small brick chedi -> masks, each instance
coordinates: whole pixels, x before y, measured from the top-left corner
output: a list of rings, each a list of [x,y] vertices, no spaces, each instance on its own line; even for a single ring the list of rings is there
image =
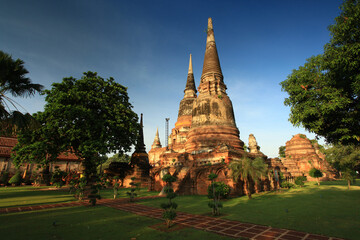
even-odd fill
[[[287,171],[293,176],[300,176],[305,175],[310,180],[314,180],[308,174],[310,169],[314,167],[321,170],[323,172],[324,178],[334,178],[334,170],[330,167],[328,163],[325,159],[325,155],[320,152],[318,144],[316,142],[312,143],[304,134],[297,134],[290,140],[286,142],[285,154],[285,158],[281,159],[282,162]]]
[[[215,41],[212,19],[209,17],[208,22],[206,46],[202,74],[200,80],[200,84],[196,90],[192,65],[192,59],[190,54],[188,74],[184,92],[184,96],[180,103],[177,121],[168,139],[169,145],[162,148],[157,131],[151,150],[149,152],[149,161],[152,168],[150,172],[151,184],[150,189],[160,191],[165,184],[160,180],[164,174],[169,173],[176,176],[178,180],[174,185],[174,189],[180,193],[187,194],[206,194],[209,183],[207,177],[211,172],[215,172],[219,176],[217,180],[222,181],[228,184],[236,191],[241,191],[242,187],[232,181],[227,164],[234,159],[240,159],[245,155],[244,144],[239,137],[239,131],[236,125],[234,115],[232,103],[227,94],[219,59]],[[253,157],[259,156],[267,158],[257,149],[247,154]]]

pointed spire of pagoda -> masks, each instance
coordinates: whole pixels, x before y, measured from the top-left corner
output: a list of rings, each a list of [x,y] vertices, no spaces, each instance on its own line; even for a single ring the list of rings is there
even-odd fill
[[[193,74],[192,59],[192,54],[190,54],[189,65],[188,75],[189,74]]]
[[[196,90],[194,78],[192,64],[192,55],[190,54],[189,66],[187,80],[186,86],[184,92],[185,93],[184,97],[195,97],[196,95],[197,90]]]
[[[143,126],[143,114],[141,113],[140,123],[140,127],[137,139],[136,147],[135,148],[135,152],[138,153],[146,153],[145,145],[144,143]]]
[[[154,139],[154,141],[152,145],[152,149],[155,148],[161,148],[162,146],[160,142],[159,134],[158,129],[157,127],[156,135]]]
[[[220,78],[222,82],[223,77],[220,65],[220,63],[216,46],[213,27],[212,20],[211,18],[208,18],[207,40],[206,44],[206,48],[203,66],[203,69],[201,79],[201,83],[203,79],[204,78],[209,75],[213,75]]]

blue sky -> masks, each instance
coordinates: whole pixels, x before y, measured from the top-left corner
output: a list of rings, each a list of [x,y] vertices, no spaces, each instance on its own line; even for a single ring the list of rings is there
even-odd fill
[[[330,35],[327,28],[339,14],[340,0],[293,0],[183,1],[124,1],[106,1],[94,0],[78,1],[68,0],[58,1],[38,0],[34,1],[18,0],[0,0],[0,49],[25,61],[25,66],[30,72],[28,76],[35,82],[50,88],[52,83],[59,82],[65,77],[73,76],[79,79],[84,71],[93,71],[105,78],[112,77],[127,88],[135,113],[144,113],[144,131],[146,148],[150,150],[158,126],[162,143],[164,143],[165,127],[165,118],[170,117],[170,127],[173,128],[177,118],[179,103],[183,96],[187,75],[189,54],[192,53],[195,82],[198,87],[201,74],[205,49],[207,21],[208,17],[212,17],[218,52],[228,94],[233,104],[237,126],[240,131],[240,138],[247,144],[249,133],[254,134],[263,152],[270,157],[277,157],[279,146],[284,145],[296,133],[305,133],[310,139],[316,136],[300,128],[295,128],[288,121],[290,108],[284,106],[283,102],[287,94],[281,91],[280,83],[296,68],[303,64],[308,57],[322,53],[324,44],[329,41]],[[45,102],[43,96],[36,97],[15,100],[30,113],[43,110]]]

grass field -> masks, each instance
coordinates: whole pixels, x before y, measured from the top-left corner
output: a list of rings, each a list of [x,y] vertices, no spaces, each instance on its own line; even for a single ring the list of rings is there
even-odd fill
[[[25,186],[21,187],[4,187],[0,188],[0,208],[9,207],[15,207],[35,205],[48,204],[62,203],[66,202],[77,201],[69,192],[68,188],[55,189],[55,187],[40,187]],[[113,199],[113,189],[102,189],[101,192],[102,199],[103,198]],[[158,192],[150,192],[145,189],[140,189],[140,191],[136,191],[138,197],[149,196],[158,194]],[[119,189],[119,193],[118,197],[122,198],[126,198],[127,196],[126,192],[130,190],[122,188],[123,189]]]
[[[74,239],[79,240],[106,240],[119,239],[119,240],[136,238],[136,240],[148,240],[153,239],[160,240],[173,239],[171,240],[186,239],[227,240],[233,239],[206,232],[190,228],[185,228],[172,232],[162,232],[149,227],[162,221],[136,215],[106,207],[100,206],[95,207],[78,207],[53,209],[38,211],[6,214],[0,215],[0,229],[1,235],[7,240],[30,239],[63,239],[70,240]]]
[[[359,182],[348,191],[344,181],[335,181],[333,182],[325,182],[319,187],[313,182],[308,183],[302,188],[286,190],[279,193],[273,192],[267,192],[253,195],[252,201],[245,196],[230,199],[223,202],[224,207],[221,212],[225,215],[224,218],[280,228],[292,229],[302,231],[330,236],[335,236],[350,239],[360,239],[360,187]],[[211,212],[207,205],[208,200],[206,196],[182,196],[173,200],[178,203],[178,210],[196,214],[203,214]],[[162,199],[155,199],[151,200],[142,200],[141,204],[157,207],[165,200]]]
[[[229,219],[281,228],[291,229],[349,239],[359,239],[360,233],[360,187],[359,180],[357,185],[348,190],[344,181],[335,181],[333,182],[323,182],[320,187],[312,182],[307,183],[305,187],[277,192],[267,192],[259,194],[254,194],[252,200],[248,200],[246,196],[234,198],[224,201],[223,217]],[[7,214],[0,215],[0,230],[7,239],[35,238],[44,239],[128,239],[134,238],[141,239],[226,239],[220,236],[189,228],[182,229],[175,232],[168,233],[160,232],[148,227],[161,222],[158,220],[142,217],[105,207],[98,206],[93,208],[85,207],[62,208],[39,211]],[[4,207],[23,206],[74,201],[73,197],[64,190],[52,191],[41,188],[23,187],[7,188],[0,188],[0,208]],[[207,196],[179,196],[173,200],[178,203],[178,210],[195,214],[209,214],[210,210],[207,205],[208,201]],[[137,203],[158,207],[165,199],[141,200]],[[113,198],[112,189],[106,189],[101,191],[104,198]],[[148,192],[143,189],[139,192],[139,196],[153,195],[157,192]],[[118,197],[125,197],[127,189],[121,189]]]

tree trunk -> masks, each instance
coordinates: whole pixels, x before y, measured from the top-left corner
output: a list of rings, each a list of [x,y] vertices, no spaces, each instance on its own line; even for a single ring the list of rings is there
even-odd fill
[[[251,194],[249,186],[249,181],[246,179],[244,179],[245,185],[247,191],[247,195],[249,199],[253,198],[251,196]]]
[[[317,180],[318,186],[320,186],[320,179],[318,177]]]
[[[270,186],[271,190],[274,190],[275,189],[274,178],[270,175],[272,174],[268,173],[268,178],[270,182]]]
[[[347,180],[348,184],[348,190],[350,190],[351,181],[349,180]]]

